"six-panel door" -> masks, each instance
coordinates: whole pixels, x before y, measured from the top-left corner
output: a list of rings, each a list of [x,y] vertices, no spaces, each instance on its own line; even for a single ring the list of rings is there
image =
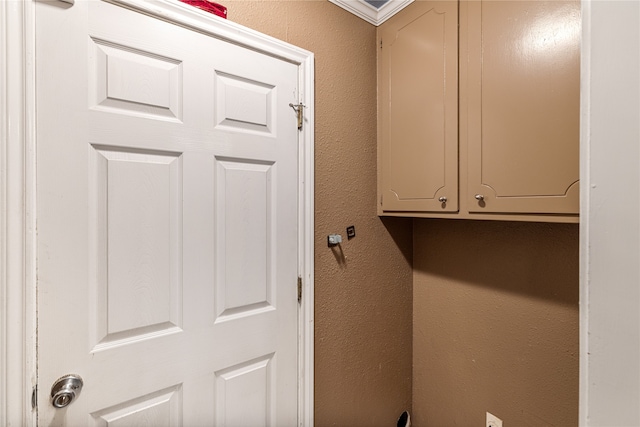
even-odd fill
[[[37,3],[37,100],[38,344],[39,422],[43,425],[264,426],[297,424],[297,350],[298,162],[296,114],[287,104],[297,101],[298,67],[290,63],[102,1],[76,1],[73,6],[42,2]],[[48,401],[49,386],[60,376],[70,373],[81,375],[85,384],[79,398],[66,408],[54,409]]]

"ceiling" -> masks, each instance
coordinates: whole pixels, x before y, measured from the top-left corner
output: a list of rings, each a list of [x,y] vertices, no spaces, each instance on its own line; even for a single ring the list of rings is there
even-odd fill
[[[331,2],[369,22],[374,25],[378,26],[412,2],[415,0],[328,0]]]

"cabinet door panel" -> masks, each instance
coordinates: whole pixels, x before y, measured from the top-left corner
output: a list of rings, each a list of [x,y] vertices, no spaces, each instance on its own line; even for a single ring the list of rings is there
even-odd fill
[[[458,61],[457,2],[425,2],[415,3],[379,27],[380,43],[379,69],[380,189],[382,212],[454,212],[458,210],[458,168],[457,67]]]
[[[579,210],[579,97],[580,5],[578,1],[483,1],[468,3],[469,59],[468,125],[469,179],[468,192],[470,212],[578,214]],[[483,195],[483,200],[477,200],[475,195]]]

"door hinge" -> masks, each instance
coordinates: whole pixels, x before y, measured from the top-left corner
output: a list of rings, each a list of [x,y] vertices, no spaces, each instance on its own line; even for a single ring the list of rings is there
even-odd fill
[[[289,106],[296,112],[297,116],[297,124],[298,130],[302,130],[304,114],[304,111],[305,105],[301,102],[297,104],[290,103]]]
[[[32,410],[37,408],[37,384],[33,386],[32,391],[31,402]]]
[[[298,303],[301,303],[302,299],[302,279],[299,275],[298,277],[297,282],[297,295]]]
[[[383,41],[384,40],[380,39],[380,49],[384,48],[383,47]]]
[[[381,193],[380,198],[380,205],[383,206],[383,196]]]

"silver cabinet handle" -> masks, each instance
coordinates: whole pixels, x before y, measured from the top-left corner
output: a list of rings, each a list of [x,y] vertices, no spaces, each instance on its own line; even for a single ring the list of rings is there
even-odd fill
[[[438,202],[445,203],[447,202],[447,197],[443,196],[441,196],[438,200],[440,201]]]
[[[63,408],[71,404],[80,392],[83,386],[83,381],[81,377],[77,375],[69,374],[60,378],[52,385],[51,392],[51,403],[56,408]]]
[[[479,201],[483,201],[484,200],[484,196],[480,194],[476,194],[475,197],[475,199]]]

